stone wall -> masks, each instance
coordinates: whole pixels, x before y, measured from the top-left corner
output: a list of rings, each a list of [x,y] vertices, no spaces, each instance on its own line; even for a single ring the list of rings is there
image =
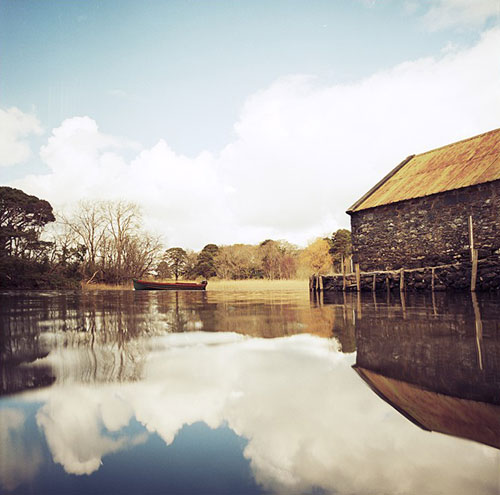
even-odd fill
[[[433,290],[437,291],[448,290],[469,290],[471,283],[471,272],[472,268],[470,260],[451,265],[447,265],[434,268],[428,267],[404,270],[403,282],[405,291]],[[500,255],[493,255],[479,261],[478,266],[476,285],[476,290],[481,291],[500,290]],[[400,290],[401,271],[390,271],[382,273],[362,272],[360,278],[360,290],[365,291],[374,290]],[[322,277],[323,291],[343,291],[343,275],[334,275]],[[348,274],[346,278],[346,290],[357,290],[355,274]],[[432,281],[434,271],[434,285]],[[375,276],[375,287],[373,284]]]
[[[470,260],[468,221],[469,215],[473,216],[474,239],[475,247],[479,249],[479,259],[500,253],[500,180],[492,182],[409,200],[352,213],[351,220],[354,262],[359,264],[362,271],[399,269],[435,266]]]

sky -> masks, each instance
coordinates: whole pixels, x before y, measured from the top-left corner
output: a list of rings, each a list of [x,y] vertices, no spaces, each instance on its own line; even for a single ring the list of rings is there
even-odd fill
[[[161,235],[166,245],[200,250],[205,244],[257,243],[267,238],[284,239],[302,246],[315,238],[349,226],[348,207],[408,155],[421,152],[500,127],[500,0],[192,0],[0,0],[0,184],[16,187],[49,201],[57,212],[71,211],[80,200],[123,199],[137,203],[142,209],[145,228]]]

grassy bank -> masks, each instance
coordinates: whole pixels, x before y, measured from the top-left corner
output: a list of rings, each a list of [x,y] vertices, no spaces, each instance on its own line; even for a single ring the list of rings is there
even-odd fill
[[[247,280],[210,280],[207,287],[207,291],[221,291],[244,290],[253,291],[276,290],[308,290],[308,280],[275,280],[253,279]],[[92,290],[134,290],[131,280],[130,283],[118,285],[102,284],[98,283],[94,284],[86,284],[82,283],[82,289],[87,291]]]
[[[308,280],[277,280],[255,279],[250,279],[246,280],[213,280],[208,283],[207,290],[221,291],[230,290],[248,290],[252,291],[275,290],[308,290]]]

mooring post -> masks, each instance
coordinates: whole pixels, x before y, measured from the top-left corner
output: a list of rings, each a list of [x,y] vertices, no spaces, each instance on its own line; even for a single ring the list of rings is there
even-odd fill
[[[356,295],[357,316],[357,318],[361,320],[362,318],[362,310],[361,299],[361,295],[359,291],[358,291]]]
[[[376,275],[374,272],[373,276],[372,287],[372,291],[375,292],[376,288]]]
[[[471,281],[471,285],[470,289],[473,293],[476,289],[477,274],[478,264],[478,250],[474,248],[472,251],[472,262]]]
[[[471,258],[472,258],[474,247],[473,225],[473,218],[471,214],[468,219],[469,233],[469,246],[471,253]]]
[[[359,263],[356,263],[355,266],[356,282],[357,290],[359,293],[360,289],[360,268]]]
[[[400,292],[404,292],[405,288],[404,283],[405,285],[404,274],[404,268],[401,268],[400,275]]]
[[[468,217],[469,235],[469,244],[471,255],[471,260],[472,264],[471,269],[471,284],[470,288],[471,292],[474,292],[476,288],[477,276],[478,254],[478,250],[474,246],[473,220],[472,214]]]
[[[431,270],[431,289],[433,293],[435,289],[435,269],[434,266]]]
[[[471,294],[475,318],[476,336],[476,344],[478,356],[478,361],[480,369],[483,370],[483,355],[482,348],[483,332],[483,328],[480,310],[475,292]]]
[[[406,319],[407,314],[406,313],[406,309],[405,292],[403,291],[401,291],[400,296],[402,309],[403,319]]]

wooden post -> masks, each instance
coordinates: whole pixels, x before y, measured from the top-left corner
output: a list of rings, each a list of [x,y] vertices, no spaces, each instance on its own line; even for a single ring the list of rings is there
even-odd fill
[[[435,268],[433,267],[431,271],[432,276],[431,281],[431,289],[433,293],[435,289]]]
[[[347,306],[346,295],[344,291],[343,294],[343,302],[342,306],[343,310],[343,320],[345,324],[347,321]]]
[[[405,295],[404,291],[401,291],[400,295],[401,301],[402,311],[403,315],[403,319],[406,319],[406,306]]]
[[[355,266],[356,282],[357,290],[359,293],[360,289],[360,268],[359,263],[356,263]]]
[[[346,260],[343,256],[342,259],[342,272],[343,282],[343,286],[342,290],[345,291],[346,289]]]
[[[471,253],[471,257],[472,257],[472,253],[474,249],[474,245],[473,226],[473,220],[472,215],[470,215],[468,220],[469,230],[469,245]]]
[[[478,250],[474,246],[473,223],[473,218],[471,214],[468,219],[469,231],[469,246],[470,248],[472,265],[471,270],[471,284],[470,288],[471,292],[474,292],[476,288],[477,276],[478,254]]]
[[[477,274],[478,262],[478,250],[474,248],[472,251],[472,262],[471,281],[471,285],[470,289],[473,293],[476,289]]]
[[[374,273],[373,275],[372,290],[374,293],[376,289],[376,274]]]
[[[401,268],[400,275],[400,292],[404,292],[405,288],[404,286],[405,282],[404,277],[404,268]]]
[[[385,282],[387,291],[391,291],[390,290],[389,275],[387,274],[386,273]]]
[[[482,321],[481,317],[480,310],[475,292],[472,292],[471,297],[472,295],[472,300],[475,318],[476,336],[476,344],[478,355],[478,360],[480,369],[483,370],[482,348],[483,330]]]

